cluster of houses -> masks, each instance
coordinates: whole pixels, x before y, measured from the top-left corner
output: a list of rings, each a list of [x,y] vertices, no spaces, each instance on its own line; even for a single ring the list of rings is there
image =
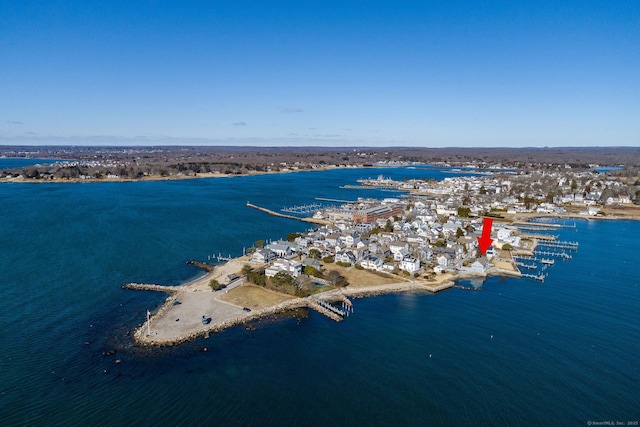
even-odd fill
[[[362,222],[351,219],[342,219],[299,236],[293,241],[278,240],[256,249],[250,261],[267,265],[265,273],[269,278],[282,271],[298,278],[307,264],[321,271],[321,264],[318,258],[324,259],[328,257],[338,262],[371,270],[390,273],[401,273],[416,276],[429,272],[458,271],[484,272],[489,265],[489,258],[479,255],[478,244],[482,224],[480,219],[460,218],[455,214],[442,223],[432,207],[422,202],[402,202],[394,200],[393,212],[403,212],[402,216],[394,215],[371,222]],[[514,229],[498,227],[494,236],[498,245],[508,243],[515,247],[520,244],[520,237],[514,234]],[[389,199],[382,202],[366,201],[369,210],[372,204],[389,205]],[[316,256],[310,256],[314,249]]]
[[[630,203],[630,197],[624,195],[623,186],[614,191],[618,183],[594,172],[559,171],[533,174],[529,173],[502,173],[498,175],[479,175],[447,178],[438,182],[427,180],[405,180],[401,182],[381,177],[374,180],[363,180],[360,184],[408,190],[412,197],[403,199],[391,198],[380,200],[365,199],[316,212],[313,218],[327,220],[331,223],[301,235],[291,242],[279,240],[256,250],[251,258],[253,262],[267,264],[266,275],[271,277],[279,272],[285,272],[295,277],[299,276],[308,264],[320,271],[321,263],[310,252],[315,249],[322,259],[329,257],[338,262],[371,270],[417,276],[425,273],[449,271],[468,271],[480,273],[485,272],[496,251],[492,248],[483,257],[478,251],[478,240],[482,226],[481,217],[489,212],[510,213],[563,213],[565,205],[584,206],[588,215],[596,215],[606,195],[605,203]],[[506,244],[519,249],[522,240],[516,228],[494,222],[494,247],[500,248]]]

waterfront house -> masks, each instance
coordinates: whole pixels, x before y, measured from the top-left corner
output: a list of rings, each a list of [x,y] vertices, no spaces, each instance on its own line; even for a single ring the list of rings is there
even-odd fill
[[[372,255],[373,256],[369,256],[362,260],[361,265],[363,268],[368,269],[375,270],[379,270],[383,267],[383,263],[382,259]]]
[[[482,256],[474,261],[468,269],[470,271],[479,273],[483,273],[485,272],[488,265],[488,260],[486,256]]]
[[[270,277],[276,276],[275,275],[280,272],[284,272],[294,277],[298,277],[302,272],[302,264],[296,261],[281,258],[276,260],[272,265],[265,270],[265,276]]]
[[[449,264],[451,259],[450,256],[449,256],[445,254],[440,254],[436,259],[439,266],[443,269],[445,269]]]
[[[405,256],[402,260],[400,264],[400,268],[403,270],[413,274],[413,273],[417,272],[420,268],[420,261],[417,259],[409,256]]]
[[[270,243],[266,247],[275,253],[279,257],[285,258],[290,256],[294,254],[294,249],[292,244],[286,241],[280,240]]]
[[[263,248],[259,248],[253,253],[251,258],[251,262],[260,263],[266,263],[276,258],[276,254],[272,251],[269,249]]]

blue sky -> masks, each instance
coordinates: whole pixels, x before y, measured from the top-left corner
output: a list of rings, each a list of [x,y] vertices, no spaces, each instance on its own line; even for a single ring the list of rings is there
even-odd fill
[[[166,1],[54,1],[2,0],[0,10],[0,144],[152,145],[167,144],[203,145],[452,146],[640,146],[640,1],[504,1],[500,2],[406,1]]]

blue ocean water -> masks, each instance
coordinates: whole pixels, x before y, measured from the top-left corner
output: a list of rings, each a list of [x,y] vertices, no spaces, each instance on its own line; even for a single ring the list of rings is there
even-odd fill
[[[0,158],[0,170],[10,169],[15,168],[20,168],[33,165],[40,164],[42,165],[52,163],[59,161],[59,160],[50,159],[32,158]]]
[[[381,173],[396,178],[423,176],[439,179],[452,174],[431,169],[346,170],[184,181],[83,184],[0,184],[0,337],[0,425],[198,425],[416,425],[584,425],[588,422],[639,420],[640,383],[640,275],[637,270],[640,222],[576,220],[576,229],[561,229],[561,239],[581,242],[571,261],[556,262],[544,284],[526,279],[489,278],[479,293],[455,289],[434,295],[423,293],[391,295],[355,300],[355,313],[339,325],[311,311],[307,318],[257,322],[255,330],[234,329],[175,348],[148,350],[132,346],[128,332],[144,320],[144,311],[162,304],[163,294],[122,290],[120,285],[133,281],[176,284],[199,273],[184,262],[217,253],[236,255],[259,239],[275,239],[308,228],[308,224],[268,216],[245,206],[246,200],[272,209],[313,202],[315,197],[353,199],[359,196],[390,197],[395,193],[338,188]],[[116,355],[103,355],[114,348]]]

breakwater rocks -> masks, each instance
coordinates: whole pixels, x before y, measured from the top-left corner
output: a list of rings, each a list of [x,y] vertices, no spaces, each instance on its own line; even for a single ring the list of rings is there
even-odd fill
[[[188,264],[200,269],[204,270],[208,272],[212,272],[215,270],[216,266],[204,262],[196,261],[190,261],[192,260],[185,262]]]
[[[214,324],[207,325],[197,330],[191,331],[174,338],[162,340],[152,336],[146,335],[147,322],[143,323],[134,333],[134,340],[137,344],[148,347],[174,346],[201,337],[208,337],[208,335],[214,333],[255,320],[273,315],[289,310],[308,307],[308,301],[305,299],[293,299],[263,309],[250,312],[221,321]],[[161,310],[153,316],[161,315],[163,310]]]
[[[123,289],[138,290],[155,291],[169,293],[176,293],[185,289],[185,286],[169,286],[153,284],[133,283],[129,283],[122,286]]]
[[[303,308],[312,309],[336,321],[342,321],[344,316],[338,315],[339,309],[332,311],[325,302],[332,301],[340,301],[351,309],[353,303],[346,297],[362,297],[403,292],[420,291],[437,292],[453,287],[453,281],[435,284],[403,282],[385,285],[338,289],[309,297],[292,299],[258,310],[248,312],[188,331],[181,335],[168,338],[160,338],[153,334],[149,335],[150,329],[147,321],[140,325],[133,333],[134,340],[138,345],[149,347],[174,346],[201,337],[207,337],[213,333],[220,332],[226,329],[293,310]],[[186,290],[187,286],[165,286],[149,284],[131,283],[122,287],[128,289],[162,291],[171,294],[160,309],[151,316],[151,322],[160,317],[169,309],[178,296],[178,292]]]

